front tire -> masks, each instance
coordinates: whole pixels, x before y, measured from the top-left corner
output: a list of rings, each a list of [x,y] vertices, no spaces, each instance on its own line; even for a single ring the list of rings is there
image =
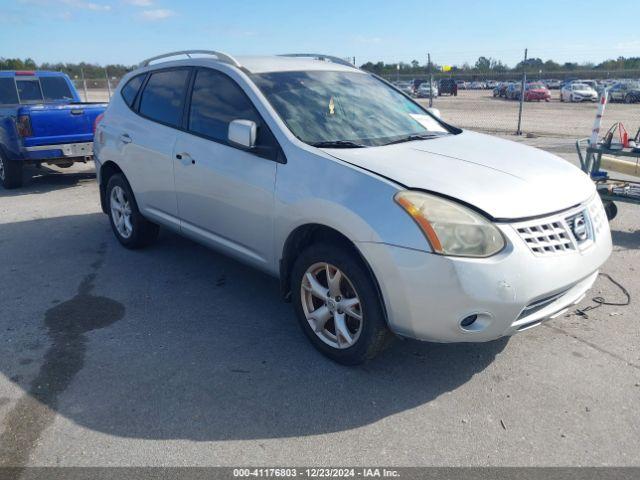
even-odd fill
[[[23,163],[20,161],[12,161],[7,159],[0,150],[0,181],[5,189],[13,189],[21,187],[23,184]]]
[[[338,244],[314,244],[305,249],[296,260],[292,269],[291,288],[294,306],[299,322],[304,332],[314,346],[327,357],[343,365],[357,365],[373,358],[382,351],[389,342],[391,334],[387,327],[381,301],[375,284],[369,271],[355,252]]]
[[[137,249],[147,246],[155,241],[159,232],[159,227],[142,216],[139,210],[129,183],[122,174],[115,174],[109,179],[106,190],[107,210],[113,232],[120,243],[125,247],[131,249]]]

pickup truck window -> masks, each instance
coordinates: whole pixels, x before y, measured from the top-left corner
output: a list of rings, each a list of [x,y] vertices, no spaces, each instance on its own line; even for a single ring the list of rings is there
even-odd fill
[[[19,102],[15,82],[13,78],[0,78],[0,104],[18,104]]]
[[[131,107],[143,81],[146,75],[147,74],[143,74],[134,77],[127,82],[121,90],[121,94],[127,105]]]
[[[16,84],[20,101],[20,103],[38,103],[43,101],[43,96],[41,88],[40,83],[37,78],[36,79],[22,80],[16,80]]]
[[[68,100],[73,100],[73,96],[71,92],[68,84],[65,78],[61,77],[40,77],[40,82],[44,99],[45,101]]]
[[[139,113],[143,116],[169,126],[177,127],[180,122],[186,89],[186,81],[189,75],[189,69],[174,69],[170,70],[157,71],[152,73],[143,91],[140,102]]]

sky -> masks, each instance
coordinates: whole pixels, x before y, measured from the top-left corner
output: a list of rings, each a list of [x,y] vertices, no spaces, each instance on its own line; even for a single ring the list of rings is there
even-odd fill
[[[526,46],[530,56],[559,61],[596,62],[620,56],[640,56],[640,31],[637,14],[639,0],[617,0],[609,6],[603,1],[538,0],[527,2],[500,1],[360,0],[224,0],[0,0],[0,57],[31,57],[37,62],[75,62],[135,64],[148,57],[165,52],[186,49],[211,49],[233,54],[321,53],[343,57],[355,57],[358,65],[368,61],[409,62],[415,59],[424,64],[429,51],[435,63],[455,65],[465,62],[473,64],[480,55],[496,58],[513,67],[521,58]]]

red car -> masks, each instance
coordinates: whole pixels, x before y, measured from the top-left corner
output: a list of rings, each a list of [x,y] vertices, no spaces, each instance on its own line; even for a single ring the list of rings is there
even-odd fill
[[[524,101],[538,101],[543,100],[548,102],[550,100],[551,96],[550,92],[544,84],[540,83],[530,83],[526,85],[524,96]]]

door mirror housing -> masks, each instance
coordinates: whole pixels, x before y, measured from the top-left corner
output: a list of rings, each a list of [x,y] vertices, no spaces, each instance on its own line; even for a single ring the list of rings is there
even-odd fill
[[[441,114],[439,109],[431,107],[430,107],[426,109],[427,111],[428,112],[436,118],[439,119],[441,119]]]
[[[247,150],[252,149],[255,147],[257,132],[257,126],[255,121],[238,119],[230,122],[228,129],[228,140],[230,144]]]

